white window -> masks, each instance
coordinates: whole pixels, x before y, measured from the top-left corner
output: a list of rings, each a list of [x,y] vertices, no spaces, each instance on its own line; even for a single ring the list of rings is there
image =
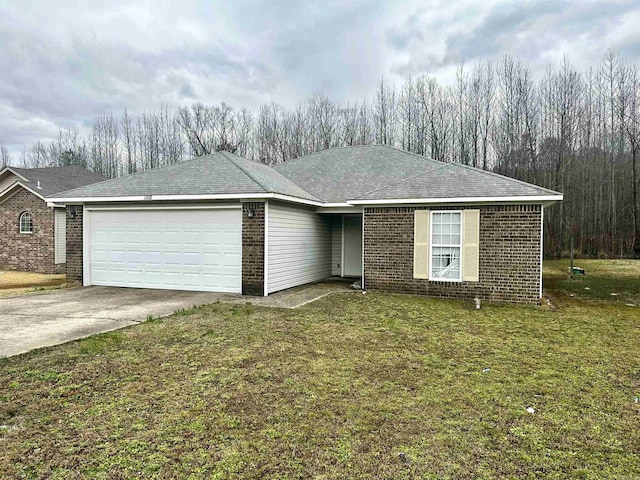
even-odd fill
[[[461,219],[462,215],[460,211],[431,211],[430,266],[430,280],[445,281],[462,281],[461,270],[462,231],[461,224]]]
[[[33,233],[33,223],[31,214],[27,212],[23,212],[19,217],[19,221],[20,233]]]

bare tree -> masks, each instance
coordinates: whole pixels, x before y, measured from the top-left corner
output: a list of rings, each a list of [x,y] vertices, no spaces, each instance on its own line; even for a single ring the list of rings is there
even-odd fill
[[[397,115],[397,105],[395,89],[391,86],[386,85],[382,77],[376,91],[376,96],[374,105],[373,114],[375,137],[375,142],[379,144],[390,145],[395,145],[395,131]]]
[[[0,141],[0,170],[4,169],[6,167],[11,165],[12,163],[12,158],[4,142]]]

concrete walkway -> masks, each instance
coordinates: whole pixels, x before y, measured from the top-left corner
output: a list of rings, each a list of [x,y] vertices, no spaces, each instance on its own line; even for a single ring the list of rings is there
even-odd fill
[[[345,281],[334,282],[330,281],[293,288],[265,297],[245,297],[240,295],[215,293],[104,287],[85,287],[0,299],[0,357],[17,355],[38,348],[60,344],[99,333],[115,330],[142,322],[148,318],[170,315],[178,310],[215,302],[243,303],[250,302],[257,305],[285,308],[295,308],[335,292],[354,292]]]

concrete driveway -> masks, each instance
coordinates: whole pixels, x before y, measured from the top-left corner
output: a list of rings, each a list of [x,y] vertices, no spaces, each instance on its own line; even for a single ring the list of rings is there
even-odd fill
[[[144,321],[150,316],[157,317],[171,314],[178,310],[222,300],[236,300],[239,295],[213,293],[107,287],[87,287],[0,299],[0,357],[16,355],[37,348],[59,344],[98,333],[114,330]]]

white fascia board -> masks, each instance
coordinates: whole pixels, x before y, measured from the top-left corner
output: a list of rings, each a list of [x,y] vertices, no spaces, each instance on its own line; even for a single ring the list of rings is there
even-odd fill
[[[354,205],[400,205],[423,204],[487,204],[508,203],[512,204],[531,203],[545,203],[549,202],[553,203],[563,200],[563,195],[542,195],[540,196],[516,196],[494,197],[460,197],[438,198],[381,199],[377,200],[349,200],[348,203]]]
[[[335,206],[327,207],[329,206],[316,207],[316,213],[323,213],[332,214],[330,213],[339,214],[362,213],[362,207],[346,204],[339,206]]]
[[[4,196],[7,193],[19,186],[23,187],[26,190],[38,197],[44,201],[46,201],[45,197],[44,197],[40,194],[22,183],[22,182],[18,181],[0,193],[0,197]],[[52,205],[47,205],[50,206]]]
[[[276,199],[288,202],[305,204],[315,206],[323,206],[321,202],[294,197],[280,194],[270,193],[256,193],[254,194],[215,194],[193,195],[160,195],[142,196],[138,195],[134,196],[108,197],[86,197],[64,198],[49,198],[47,202],[52,203],[72,204],[70,203],[98,203],[121,202],[141,202],[168,201],[187,201],[210,200],[249,200]]]
[[[85,206],[83,211],[94,211],[98,212],[103,211],[137,211],[160,210],[226,210],[235,209],[240,210],[242,207],[240,203],[234,204],[224,203],[226,204],[184,204],[178,205],[156,204],[127,206],[123,205],[113,206],[104,205],[96,206]]]
[[[0,171],[0,175],[2,175],[7,172],[9,172],[21,179],[27,182],[29,182],[29,180],[25,177],[21,175],[16,172],[10,167],[5,167],[4,169]]]

